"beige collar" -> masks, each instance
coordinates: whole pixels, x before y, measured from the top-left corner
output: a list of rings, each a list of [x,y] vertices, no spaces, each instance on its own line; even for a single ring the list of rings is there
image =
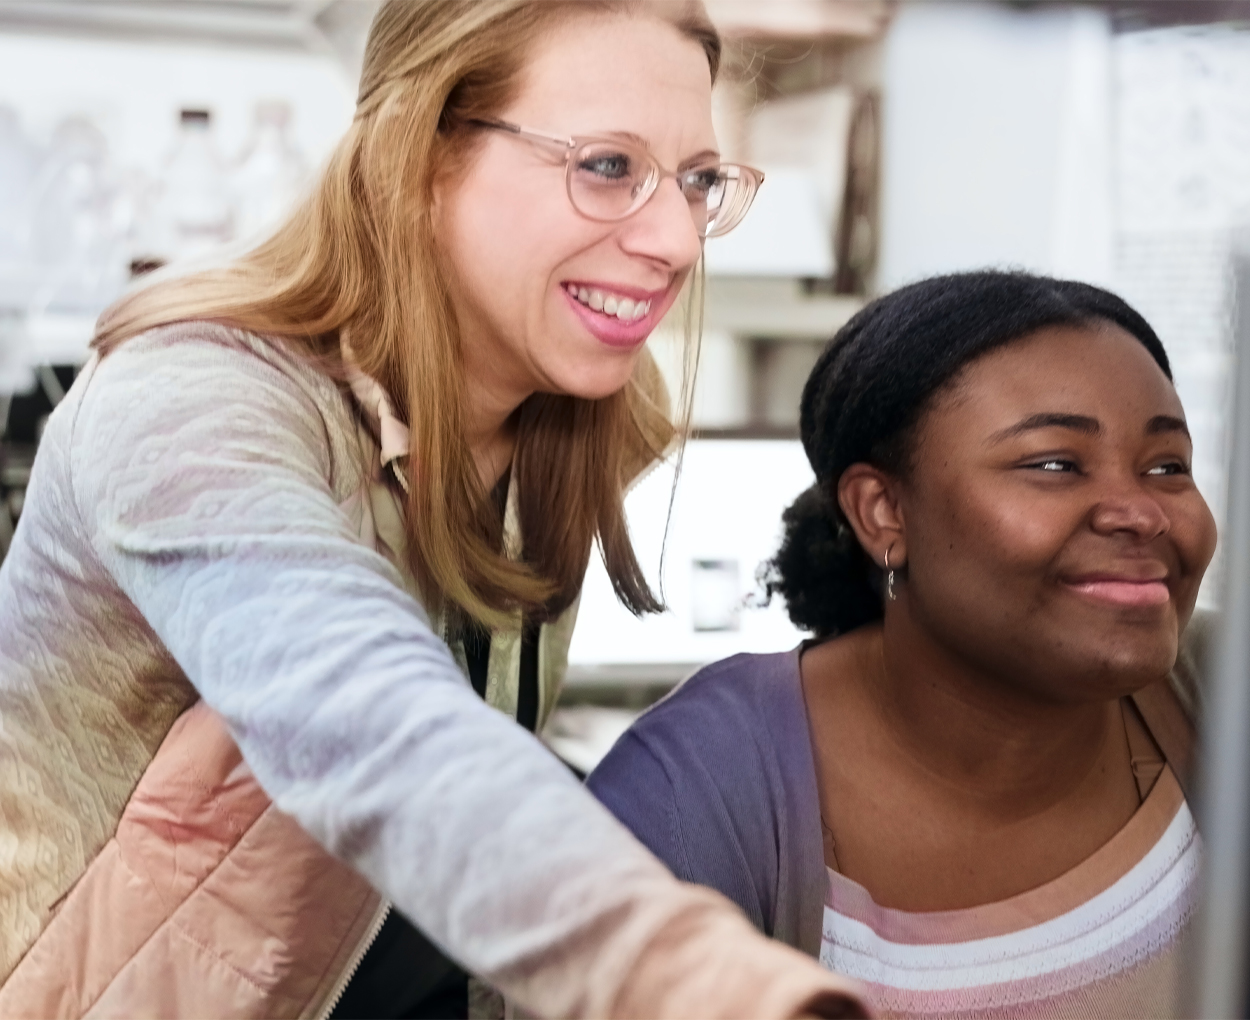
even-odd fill
[[[362,371],[345,337],[340,338],[340,347],[347,380],[354,396],[378,436],[380,449],[380,465],[384,472],[388,466],[405,492],[409,492],[409,482],[403,460],[409,456],[410,430],[397,417],[392,400],[380,383]],[[510,483],[506,502],[504,541],[505,554],[513,559],[519,559],[521,551],[517,486]]]
[[[348,382],[353,394],[378,435],[380,448],[380,464],[383,469],[390,466],[406,492],[408,487],[406,475],[399,461],[409,455],[410,430],[397,416],[392,400],[381,384],[361,370],[347,339],[344,335],[340,341],[341,354]]]

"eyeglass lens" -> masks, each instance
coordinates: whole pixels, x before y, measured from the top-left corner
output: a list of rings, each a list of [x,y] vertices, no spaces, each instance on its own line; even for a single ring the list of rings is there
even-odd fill
[[[628,216],[648,199],[658,183],[659,169],[653,161],[640,154],[610,143],[594,142],[582,146],[573,156],[569,174],[569,193],[574,206],[586,216],[599,220],[616,220]],[[734,198],[742,183],[733,171],[738,168],[713,165],[686,170],[677,177],[700,236],[722,231],[733,225],[724,214],[732,214],[740,203]]]

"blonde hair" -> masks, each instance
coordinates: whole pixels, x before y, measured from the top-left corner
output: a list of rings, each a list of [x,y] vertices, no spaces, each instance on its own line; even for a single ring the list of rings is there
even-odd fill
[[[437,252],[430,211],[434,181],[470,152],[469,118],[494,116],[514,94],[533,43],[558,20],[593,11],[646,13],[663,18],[704,46],[714,81],[720,58],[720,41],[700,2],[561,2],[557,0],[388,0],[374,20],[367,45],[355,119],[330,159],[312,195],[271,238],[226,266],[162,281],[127,295],[102,315],[93,344],[103,355],[142,331],[175,321],[209,318],[290,344],[333,373],[341,372],[340,338],[346,335],[362,370],[383,384],[411,428],[405,520],[407,555],[427,601],[442,600],[478,621],[498,627],[517,606],[533,618],[549,618],[577,596],[596,537],[617,596],[634,614],[662,609],[644,578],[631,546],[623,510],[626,484],[666,450],[680,431],[670,418],[667,392],[651,354],[644,352],[627,387],[601,400],[535,393],[520,407],[513,479],[518,491],[524,562],[510,562],[501,550],[502,519],[479,477],[466,438],[459,334]],[[701,293],[687,307],[699,314]]]

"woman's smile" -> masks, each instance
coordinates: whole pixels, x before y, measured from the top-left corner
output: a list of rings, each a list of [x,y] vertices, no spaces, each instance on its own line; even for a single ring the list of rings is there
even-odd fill
[[[649,291],[617,284],[607,284],[585,281],[567,281],[560,286],[565,299],[581,322],[597,340],[608,346],[629,348],[642,345],[671,305],[675,283],[664,289]]]
[[[1121,606],[1136,607],[1163,606],[1171,600],[1171,594],[1167,584],[1167,575],[1165,569],[1159,576],[1145,577],[1114,573],[1098,573],[1070,579],[1064,579],[1061,583],[1069,590],[1084,598],[1098,602]]]

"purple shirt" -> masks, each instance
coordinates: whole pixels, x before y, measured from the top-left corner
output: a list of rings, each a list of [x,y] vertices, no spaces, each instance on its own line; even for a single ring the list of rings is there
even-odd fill
[[[739,654],[702,669],[642,715],[589,777],[589,789],[680,878],[712,887],[736,902],[761,932],[817,957],[820,951],[823,904],[827,887],[814,761],[796,650],[766,655]]]

